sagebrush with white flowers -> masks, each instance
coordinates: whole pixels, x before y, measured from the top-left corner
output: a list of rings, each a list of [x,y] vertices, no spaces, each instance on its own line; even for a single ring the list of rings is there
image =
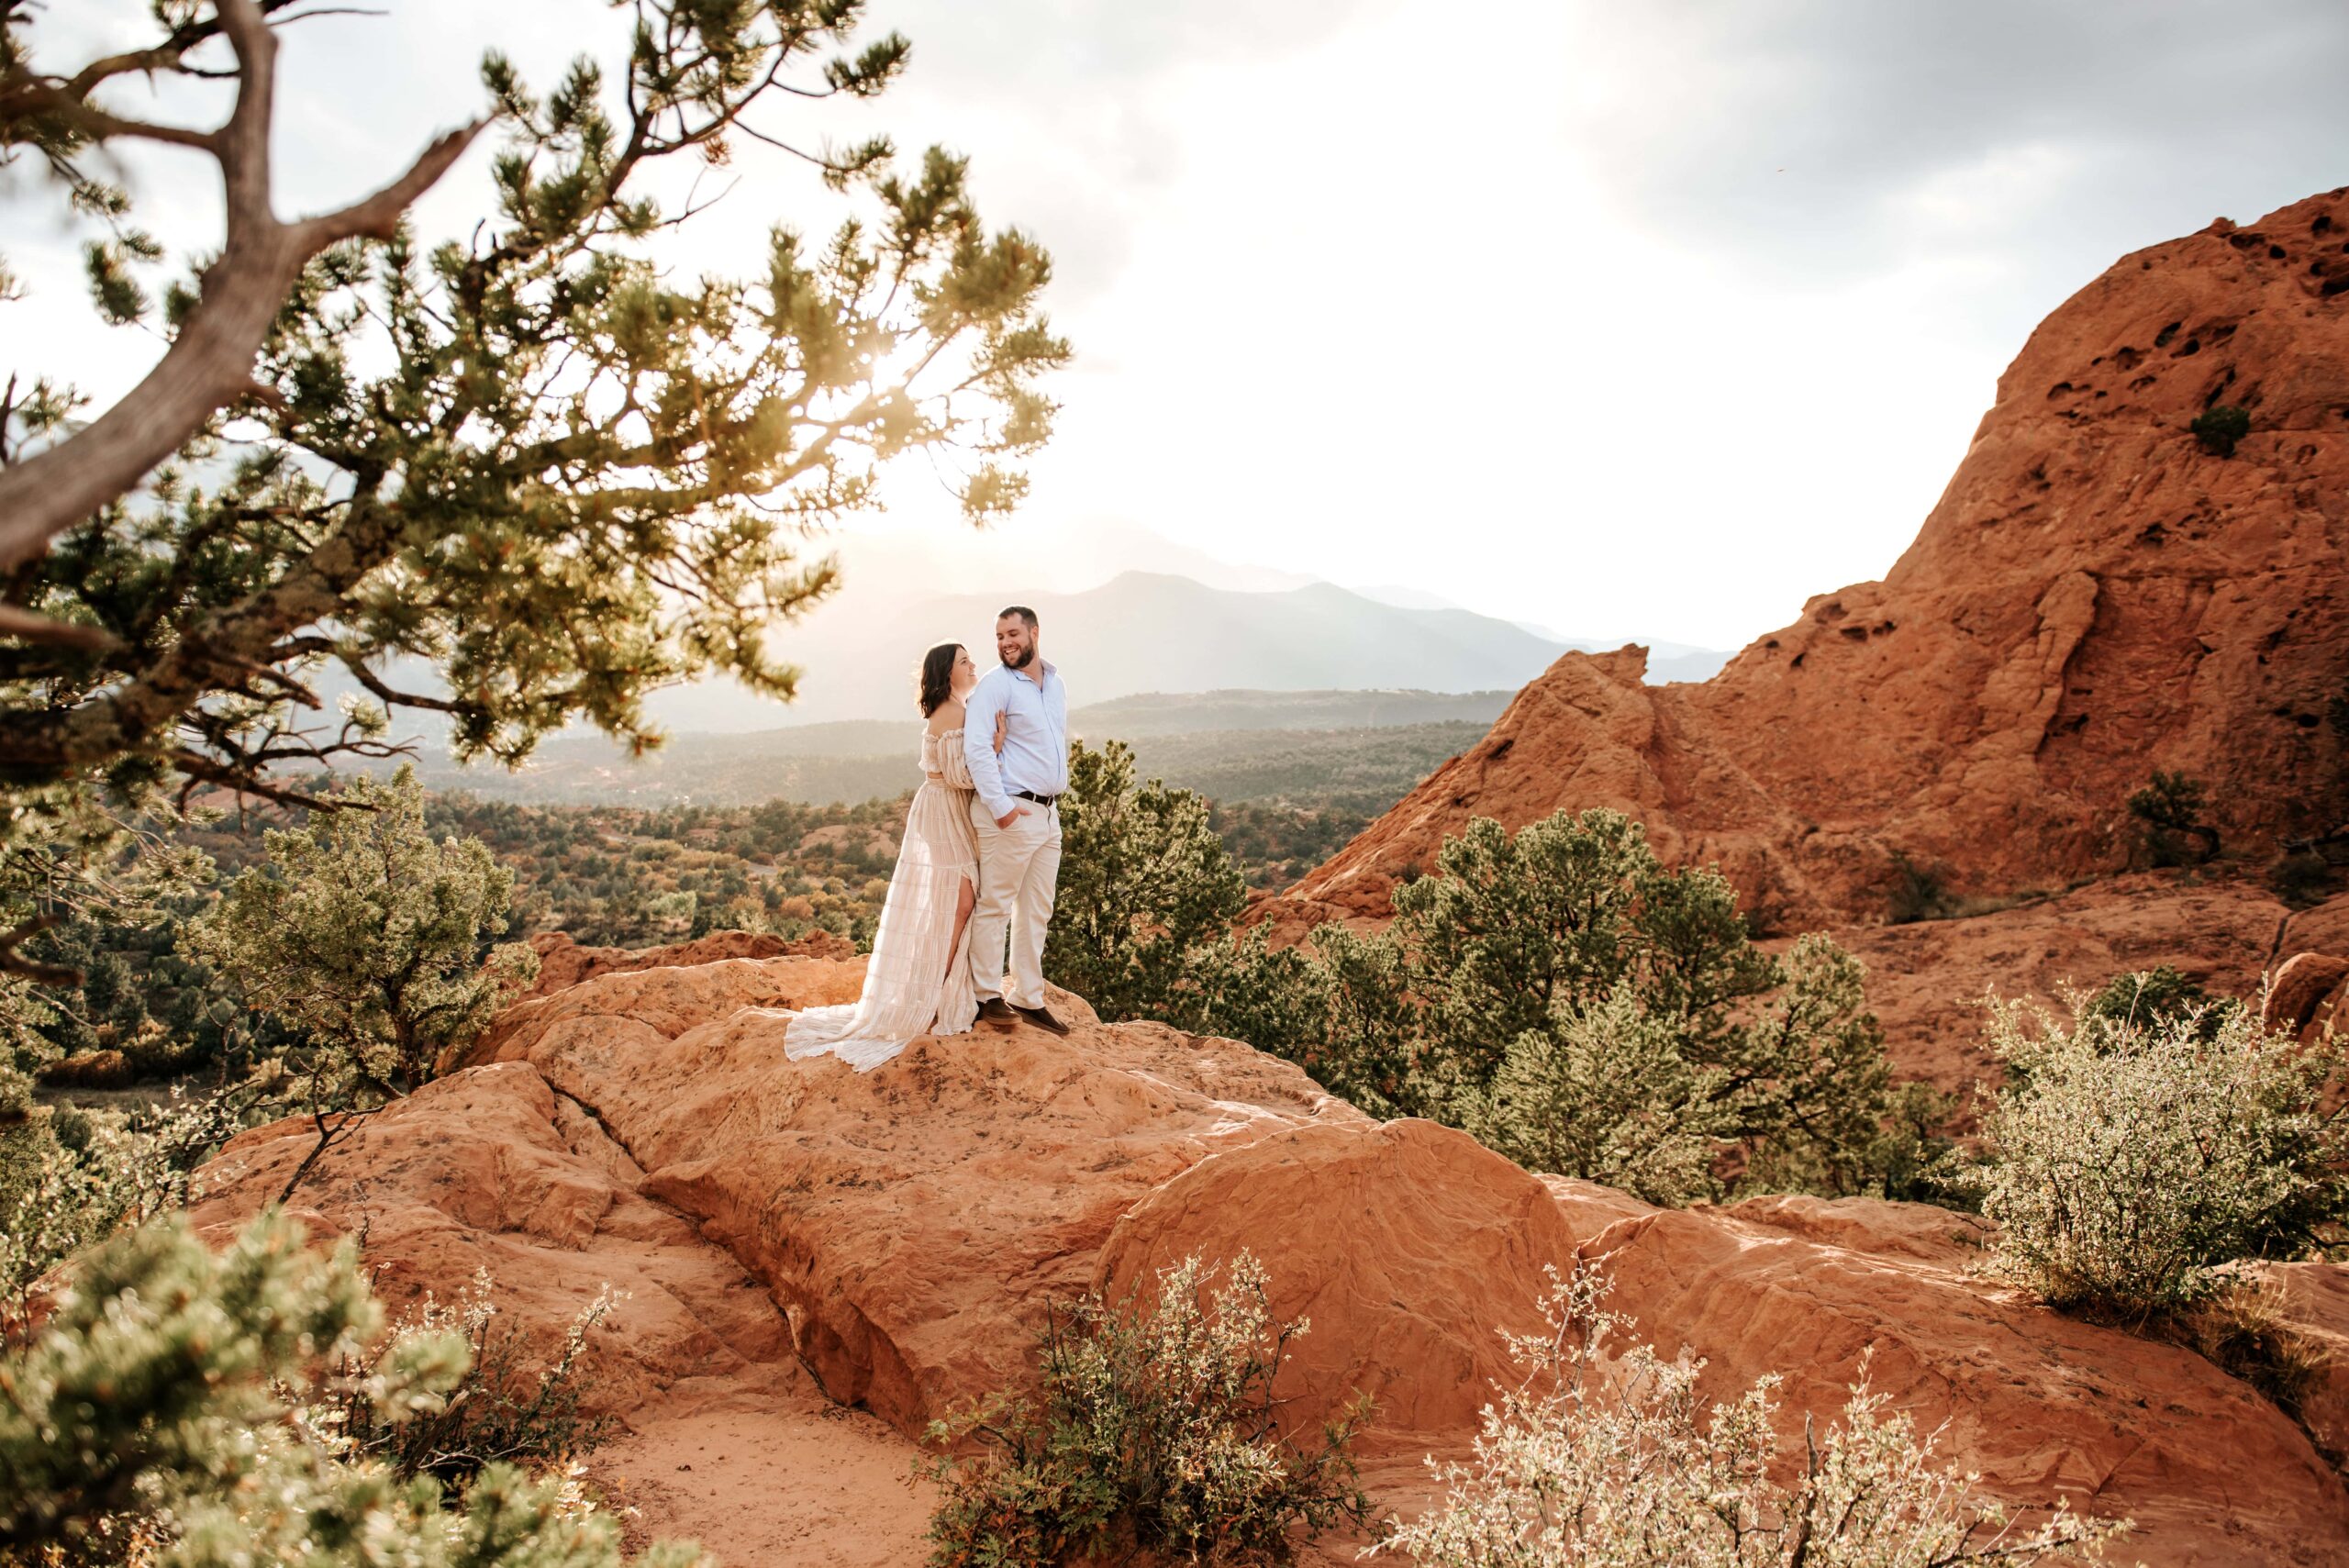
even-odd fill
[[[2137,1320],[2186,1309],[2230,1286],[2226,1265],[2242,1259],[2304,1257],[2321,1248],[2349,1217],[2349,1121],[2342,1111],[2343,1081],[2335,1053],[2266,1032],[2253,1009],[2231,1007],[2116,1016],[2079,1004],[2068,1022],[2031,1004],[1994,1003],[1987,1041],[2007,1067],[2008,1081],[1987,1118],[1973,1178],[1985,1214],[1998,1223],[1996,1265],[2054,1306]]]
[[[1442,1503],[1416,1521],[1391,1523],[1375,1551],[1408,1556],[1424,1568],[1937,1568],[1965,1562],[2031,1563],[2097,1561],[2129,1522],[2082,1518],[2059,1499],[2025,1527],[1998,1502],[1976,1495],[1974,1477],[1935,1462],[1935,1442],[1870,1385],[1865,1362],[1838,1422],[1820,1434],[1804,1423],[1807,1462],[1797,1484],[1784,1486],[1770,1475],[1782,1441],[1774,1375],[1761,1378],[1734,1401],[1709,1407],[1696,1390],[1702,1362],[1665,1362],[1651,1346],[1620,1344],[1634,1323],[1603,1306],[1607,1286],[1598,1266],[1585,1263],[1553,1284],[1539,1304],[1548,1332],[1508,1339],[1526,1377],[1488,1407],[1469,1462],[1431,1466],[1445,1493]]]

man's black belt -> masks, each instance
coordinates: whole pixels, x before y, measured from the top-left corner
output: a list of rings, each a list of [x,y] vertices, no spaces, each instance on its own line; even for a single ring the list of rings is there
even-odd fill
[[[1030,801],[1049,807],[1055,805],[1059,795],[1041,795],[1026,790],[1015,790],[1008,793],[1014,797]]]

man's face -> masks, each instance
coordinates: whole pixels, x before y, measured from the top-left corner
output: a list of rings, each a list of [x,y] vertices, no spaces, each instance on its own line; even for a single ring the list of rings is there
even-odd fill
[[[998,656],[1003,664],[1016,670],[1025,670],[1034,658],[1036,648],[1036,633],[1018,616],[999,617],[996,630],[996,643]]]

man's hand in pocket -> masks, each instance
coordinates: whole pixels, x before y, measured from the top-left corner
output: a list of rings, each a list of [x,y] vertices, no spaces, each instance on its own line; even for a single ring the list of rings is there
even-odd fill
[[[1008,829],[1017,818],[1030,815],[1030,809],[1023,806],[1015,806],[1009,813],[996,820],[998,828]]]

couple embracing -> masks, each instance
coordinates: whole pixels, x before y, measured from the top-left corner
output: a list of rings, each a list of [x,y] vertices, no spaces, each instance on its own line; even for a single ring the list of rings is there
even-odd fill
[[[919,706],[926,721],[919,747],[925,780],[913,799],[859,1002],[796,1013],[785,1025],[785,1055],[792,1060],[829,1052],[862,1072],[888,1062],[918,1036],[962,1033],[977,1023],[1006,1030],[1024,1020],[1060,1036],[1069,1031],[1046,1007],[1041,962],[1054,901],[1062,843],[1058,798],[1067,786],[1067,704],[1058,672],[1040,653],[1038,617],[1017,605],[1000,614],[995,632],[999,665],[982,678],[965,649],[951,642],[930,650],[921,666]]]

